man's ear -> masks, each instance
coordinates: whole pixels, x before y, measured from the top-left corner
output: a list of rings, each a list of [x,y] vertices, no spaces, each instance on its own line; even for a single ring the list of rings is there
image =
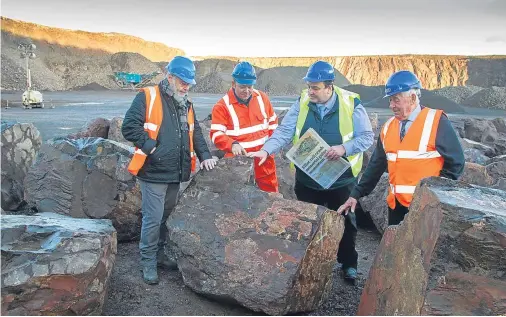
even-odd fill
[[[417,103],[416,102],[416,95],[415,94],[411,94],[412,105],[413,104]]]

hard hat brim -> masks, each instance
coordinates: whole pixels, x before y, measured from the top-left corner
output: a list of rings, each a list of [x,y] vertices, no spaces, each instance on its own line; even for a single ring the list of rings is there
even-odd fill
[[[234,81],[239,84],[244,85],[253,85],[257,82],[256,81],[255,79],[240,79],[234,78]]]
[[[181,76],[179,76],[175,74],[172,74],[177,77],[184,82],[191,85],[195,85],[196,83],[197,82],[193,79],[188,78]]]

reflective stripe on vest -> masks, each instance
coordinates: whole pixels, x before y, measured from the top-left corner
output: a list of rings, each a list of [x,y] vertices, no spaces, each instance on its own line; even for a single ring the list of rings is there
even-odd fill
[[[259,90],[253,90],[258,94],[256,97],[263,119],[263,123],[244,128],[240,128],[240,123],[236,112],[232,104],[230,104],[230,99],[227,93],[223,98],[222,98],[227,108],[233,124],[233,130],[229,129],[225,126],[220,124],[211,124],[211,130],[219,130],[213,134],[212,142],[214,143],[216,137],[224,134],[230,136],[240,136],[252,133],[276,128],[278,124],[269,124],[275,121],[277,117],[275,114],[268,119],[264,102]],[[251,148],[262,145],[267,141],[268,137],[264,137],[246,142],[243,141],[238,143],[245,149]]]
[[[353,138],[353,122],[354,100],[356,98],[360,98],[358,94],[342,89],[334,85],[334,90],[337,94],[339,106],[339,130],[342,136],[342,142],[345,143]],[[309,110],[309,104],[310,100],[306,88],[302,93],[299,100],[300,108],[296,125],[296,129],[293,141],[294,145],[299,140],[301,132],[306,120]],[[360,172],[362,168],[363,158],[362,152],[355,155],[349,156],[347,158],[351,166],[352,173],[356,177]],[[294,167],[293,162],[290,167]]]
[[[389,183],[390,181],[389,191],[387,202],[390,208],[395,209],[396,199],[404,206],[409,207],[413,197],[417,183],[423,178],[433,176],[439,176],[444,161],[439,152],[437,152],[435,145],[435,140],[440,118],[443,112],[439,110],[424,108],[412,124],[401,143],[399,132],[400,122],[394,117],[390,118],[384,125],[381,131],[381,139],[386,155],[388,163]]]
[[[150,138],[156,141],[163,118],[163,108],[159,88],[158,86],[143,88],[146,98],[146,108],[144,128]],[[135,176],[143,166],[148,155],[140,149],[136,147],[135,148],[134,154],[128,166],[128,171]],[[196,158],[193,145],[194,118],[193,107],[188,107],[188,119],[189,129],[190,147],[191,163],[192,173],[196,168]]]

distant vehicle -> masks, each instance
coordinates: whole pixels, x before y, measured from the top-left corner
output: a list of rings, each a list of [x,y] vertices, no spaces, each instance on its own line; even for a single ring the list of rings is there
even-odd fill
[[[24,43],[20,43],[18,46],[18,50],[21,50],[20,57],[25,59],[26,63],[27,79],[27,89],[22,95],[22,103],[25,109],[40,108],[44,108],[43,99],[42,93],[38,91],[32,89],[31,72],[29,66],[29,60],[37,58],[34,52],[36,48],[36,44]]]
[[[42,93],[38,91],[32,90],[26,90],[22,95],[22,102],[25,109],[40,108],[44,108],[43,97]]]
[[[133,90],[147,86],[152,83],[152,79],[162,73],[158,71],[148,74],[143,74],[124,72],[114,72],[114,79],[116,83],[120,88],[125,89],[131,89]]]

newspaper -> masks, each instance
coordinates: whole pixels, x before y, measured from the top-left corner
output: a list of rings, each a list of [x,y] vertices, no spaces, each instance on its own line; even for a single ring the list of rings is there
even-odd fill
[[[349,162],[341,157],[339,160],[328,160],[324,155],[330,147],[316,132],[314,129],[310,128],[306,132],[292,148],[287,152],[286,156],[300,169],[312,178],[321,186],[326,189],[328,189],[350,166]]]

